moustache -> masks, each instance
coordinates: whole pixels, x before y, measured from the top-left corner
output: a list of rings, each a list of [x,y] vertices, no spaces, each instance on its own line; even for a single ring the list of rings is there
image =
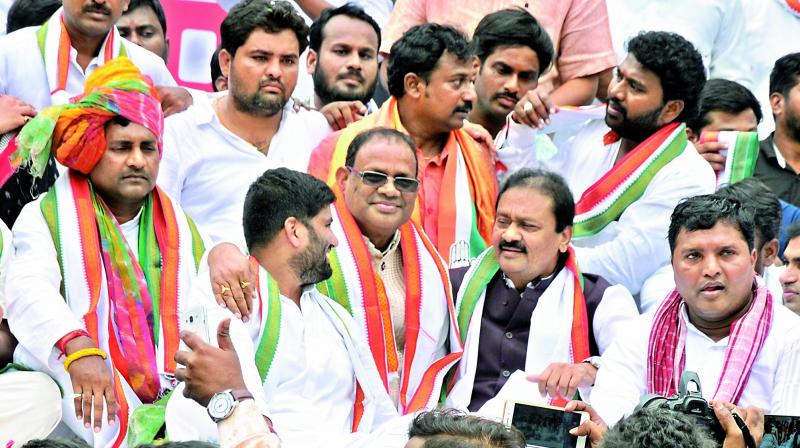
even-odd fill
[[[453,113],[463,113],[467,114],[471,111],[472,107],[472,106],[471,102],[467,102],[462,105],[457,106],[454,110]]]
[[[616,109],[620,112],[623,117],[627,117],[627,111],[625,107],[617,100],[614,98],[610,97],[606,98],[606,103],[609,104],[613,105],[615,109]]]
[[[518,251],[522,253],[527,253],[527,249],[521,242],[515,241],[516,242],[501,241],[499,244],[499,250],[505,250],[509,249]]]
[[[349,78],[355,78],[358,82],[363,83],[367,80],[365,78],[363,75],[360,70],[350,69],[348,69],[348,72],[344,74],[338,76],[337,79],[338,80]]]
[[[519,101],[519,97],[515,94],[507,92],[502,92],[494,95],[494,99],[507,98],[515,102],[515,103]]]
[[[263,88],[269,86],[275,86],[279,87],[282,91],[285,91],[285,87],[281,80],[276,78],[268,78],[268,79],[260,81],[259,84],[259,88]]]
[[[106,6],[101,4],[93,3],[83,7],[82,10],[83,13],[89,13],[96,12],[100,13],[111,16],[111,9]]]

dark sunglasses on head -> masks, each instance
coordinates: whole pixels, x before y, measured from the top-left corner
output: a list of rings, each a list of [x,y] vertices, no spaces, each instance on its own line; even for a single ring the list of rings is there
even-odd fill
[[[393,182],[394,186],[398,191],[406,193],[413,193],[418,190],[420,183],[417,179],[406,177],[393,177],[386,174],[374,171],[366,171],[362,172],[352,167],[346,167],[350,172],[360,177],[363,183],[369,187],[378,188],[386,184],[390,178]]]

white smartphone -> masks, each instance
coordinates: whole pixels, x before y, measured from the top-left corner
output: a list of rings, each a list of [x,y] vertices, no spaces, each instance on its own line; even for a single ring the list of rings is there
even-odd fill
[[[207,312],[205,306],[197,306],[191,308],[182,314],[181,330],[191,331],[201,337],[206,344],[210,344],[209,329],[207,319]]]
[[[526,447],[559,448],[584,448],[586,444],[586,436],[579,437],[569,434],[569,430],[578,426],[590,418],[587,412],[566,412],[562,408],[541,404],[527,403],[510,400],[505,403],[503,423],[515,427],[524,434],[526,441]]]

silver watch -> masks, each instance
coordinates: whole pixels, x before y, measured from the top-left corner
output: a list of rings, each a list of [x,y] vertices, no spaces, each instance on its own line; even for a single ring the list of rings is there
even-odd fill
[[[217,423],[229,417],[233,412],[236,406],[241,400],[247,399],[251,399],[254,397],[246,390],[235,390],[228,389],[214,394],[209,401],[207,407],[207,411],[211,419],[216,423]]]
[[[587,363],[599,370],[601,368],[602,362],[602,358],[599,356],[592,356],[588,358],[587,358],[582,361],[583,363]]]

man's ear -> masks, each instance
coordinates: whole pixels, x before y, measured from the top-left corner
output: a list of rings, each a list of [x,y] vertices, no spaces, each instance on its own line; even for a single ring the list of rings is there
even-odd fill
[[[684,109],[685,105],[683,100],[669,100],[665,105],[662,110],[661,117],[661,123],[665,124],[673,122],[681,113]]]
[[[337,169],[335,174],[336,184],[338,187],[340,192],[345,193],[345,187],[346,183],[349,178],[350,172],[345,166],[342,166]]]
[[[785,100],[784,96],[780,93],[774,92],[769,97],[772,114],[777,117],[783,114],[783,110],[785,105]]]
[[[687,125],[686,131],[688,139],[693,143],[697,143],[699,140],[699,135],[694,133]]]
[[[313,75],[318,61],[318,57],[317,53],[313,50],[309,48],[307,56],[307,63],[306,65],[307,73]]]
[[[221,49],[218,56],[218,59],[221,71],[227,80],[228,80],[230,72],[232,60],[232,55],[225,49]]]
[[[559,251],[562,253],[566,253],[569,247],[570,242],[573,234],[573,228],[571,225],[566,227],[559,235],[560,240],[559,245]]]
[[[779,243],[778,239],[773,239],[763,245],[761,252],[762,264],[765,268],[774,264],[776,259],[778,255]]]
[[[421,98],[424,94],[425,89],[427,84],[423,79],[414,73],[407,73],[404,77],[404,94],[416,99]]]
[[[295,217],[289,217],[284,222],[283,231],[290,245],[295,248],[299,248],[303,246],[303,243],[306,237],[307,230],[300,220]]]

